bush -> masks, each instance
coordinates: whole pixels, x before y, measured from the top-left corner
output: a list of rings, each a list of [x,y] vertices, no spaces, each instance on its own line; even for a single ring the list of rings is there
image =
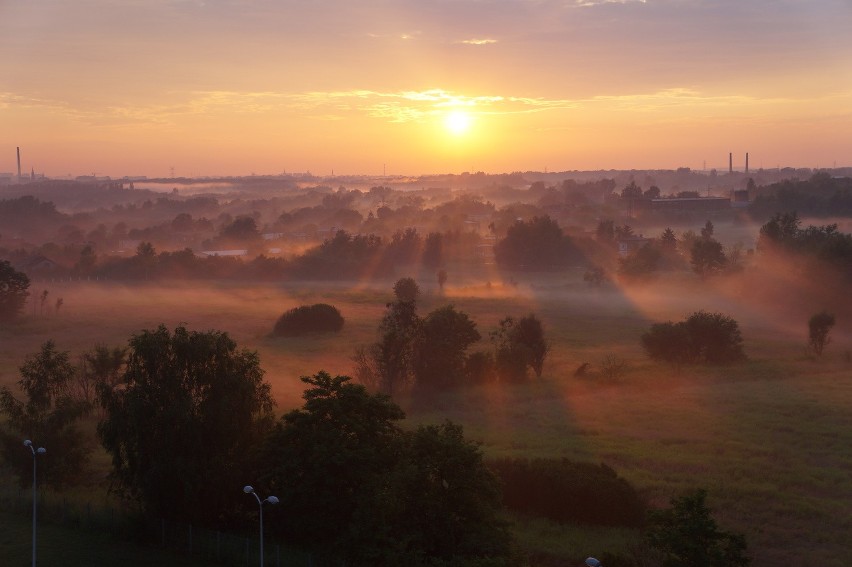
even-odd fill
[[[510,510],[523,515],[541,517],[564,523],[578,523],[609,526],[639,526],[644,520],[645,506],[634,488],[624,479],[619,477],[613,469],[604,464],[574,462],[567,459],[541,459],[505,458],[488,462],[489,466],[502,481],[504,505]]]
[[[650,358],[678,364],[685,363],[724,364],[740,361],[746,358],[742,348],[743,341],[738,324],[734,319],[719,313],[710,313],[703,311],[698,311],[689,316],[686,320],[676,323],[668,322],[655,324],[641,338],[642,345]]]
[[[274,335],[287,337],[300,336],[312,333],[322,333],[337,332],[341,330],[344,324],[344,319],[336,307],[326,304],[316,304],[307,306],[300,306],[286,311],[277,321],[273,331]]]

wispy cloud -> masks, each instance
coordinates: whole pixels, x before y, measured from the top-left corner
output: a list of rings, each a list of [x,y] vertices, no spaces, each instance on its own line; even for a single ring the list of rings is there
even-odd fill
[[[469,39],[458,41],[462,44],[478,46],[494,44],[497,43],[497,40],[488,38],[479,39],[473,38],[475,39]]]

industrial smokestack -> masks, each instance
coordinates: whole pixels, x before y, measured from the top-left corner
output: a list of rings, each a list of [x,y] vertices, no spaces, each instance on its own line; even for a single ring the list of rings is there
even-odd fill
[[[17,147],[17,180],[19,184],[21,180],[21,164],[20,153],[20,149],[21,148]]]
[[[732,159],[732,153],[729,153],[729,173],[731,173],[733,172]]]
[[[749,171],[749,156],[748,152],[746,152],[745,157],[745,173],[747,174]]]

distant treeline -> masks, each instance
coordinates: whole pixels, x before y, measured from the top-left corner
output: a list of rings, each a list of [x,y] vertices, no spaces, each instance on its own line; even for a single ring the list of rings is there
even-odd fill
[[[852,216],[852,177],[833,177],[827,172],[818,172],[807,180],[791,179],[759,187],[750,187],[751,199],[750,211],[753,218],[764,219],[775,213],[797,213],[803,216],[820,216],[825,217]]]

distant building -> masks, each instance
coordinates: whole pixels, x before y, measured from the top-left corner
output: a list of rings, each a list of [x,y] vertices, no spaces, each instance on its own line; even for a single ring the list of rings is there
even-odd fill
[[[660,213],[720,212],[731,209],[731,199],[724,197],[689,197],[687,198],[673,198],[643,199],[635,201],[634,206],[637,211]]]
[[[750,203],[749,198],[749,190],[736,190],[732,192],[732,197],[731,206],[734,208],[744,208],[748,207]]]

